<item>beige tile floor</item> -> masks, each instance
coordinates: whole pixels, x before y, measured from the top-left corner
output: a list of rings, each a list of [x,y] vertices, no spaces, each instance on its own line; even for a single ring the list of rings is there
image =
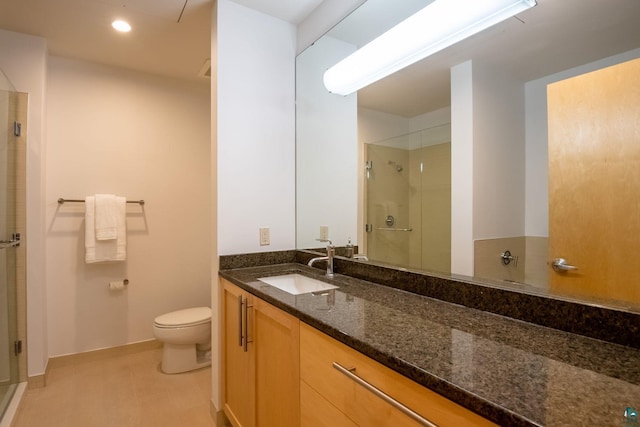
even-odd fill
[[[142,427],[146,426],[161,427],[216,427],[210,415],[211,369],[207,368],[182,374],[168,375],[160,373],[161,349],[156,346],[140,350],[120,352],[116,354],[99,352],[87,357],[74,358],[50,365],[46,387],[26,390],[16,419],[15,427]]]

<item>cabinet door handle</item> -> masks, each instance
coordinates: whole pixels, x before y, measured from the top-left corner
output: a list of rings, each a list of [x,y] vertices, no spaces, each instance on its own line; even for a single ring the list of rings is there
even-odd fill
[[[242,347],[243,345],[243,299],[242,295],[238,295],[238,328],[239,346]]]
[[[333,362],[333,367],[372,393],[391,405],[423,426],[430,427],[438,427],[437,425],[422,416],[384,392],[366,381],[354,373],[356,369],[354,368],[346,368],[336,362]]]
[[[244,352],[248,352],[248,343],[252,342],[252,340],[249,340],[248,333],[248,309],[254,307],[248,303],[248,298],[244,298],[244,319],[243,326],[244,344],[243,348]]]

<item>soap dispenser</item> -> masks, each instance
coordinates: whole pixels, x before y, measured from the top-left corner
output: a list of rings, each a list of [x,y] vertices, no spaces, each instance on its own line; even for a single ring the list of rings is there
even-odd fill
[[[625,410],[623,416],[623,420],[622,427],[636,427],[640,426],[639,419],[638,411],[632,407],[628,406]]]
[[[352,243],[351,244],[351,240],[349,237],[347,245],[345,247],[346,253],[346,257],[349,258],[353,258],[354,254],[354,247]]]

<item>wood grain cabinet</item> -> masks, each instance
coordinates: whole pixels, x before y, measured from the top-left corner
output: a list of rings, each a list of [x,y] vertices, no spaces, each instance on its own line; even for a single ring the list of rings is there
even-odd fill
[[[252,318],[248,305],[253,305],[253,296],[221,278],[223,293],[222,303],[224,327],[223,350],[223,375],[224,413],[235,427],[255,427],[255,355],[252,348],[246,340],[246,334],[249,330],[248,323]]]
[[[224,412],[234,427],[331,427],[422,426],[430,422],[440,427],[496,426],[487,420],[369,358],[221,278],[223,319],[223,388]],[[418,422],[415,417],[420,417],[428,421]],[[399,402],[402,409],[390,401]]]
[[[224,327],[223,350],[223,386],[224,412],[234,427],[296,427],[300,425],[299,355],[299,320],[221,278]]]
[[[302,427],[333,426],[424,426],[430,422],[440,427],[495,426],[493,423],[403,376],[309,326],[301,323],[300,330],[301,423]],[[419,422],[388,401],[387,396],[427,421]]]

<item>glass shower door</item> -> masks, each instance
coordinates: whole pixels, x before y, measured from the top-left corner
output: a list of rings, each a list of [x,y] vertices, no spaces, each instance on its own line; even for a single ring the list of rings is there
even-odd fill
[[[405,267],[412,267],[411,258],[419,255],[420,248],[413,247],[415,225],[412,221],[411,197],[416,194],[417,190],[413,177],[415,172],[410,163],[412,141],[417,135],[408,134],[365,145],[366,165],[366,249],[368,260]]]
[[[0,72],[0,105],[0,415],[3,414],[12,396],[18,381],[18,358],[16,352],[17,339],[16,304],[17,264],[17,252],[19,245],[19,236],[16,231],[17,213],[16,209],[17,201],[17,157],[16,134],[19,130],[16,121],[16,108],[17,96],[4,76]]]
[[[365,144],[366,166],[365,186],[366,250],[369,260],[409,268],[446,273],[450,272],[451,254],[451,150],[450,125],[446,124],[383,140]]]

